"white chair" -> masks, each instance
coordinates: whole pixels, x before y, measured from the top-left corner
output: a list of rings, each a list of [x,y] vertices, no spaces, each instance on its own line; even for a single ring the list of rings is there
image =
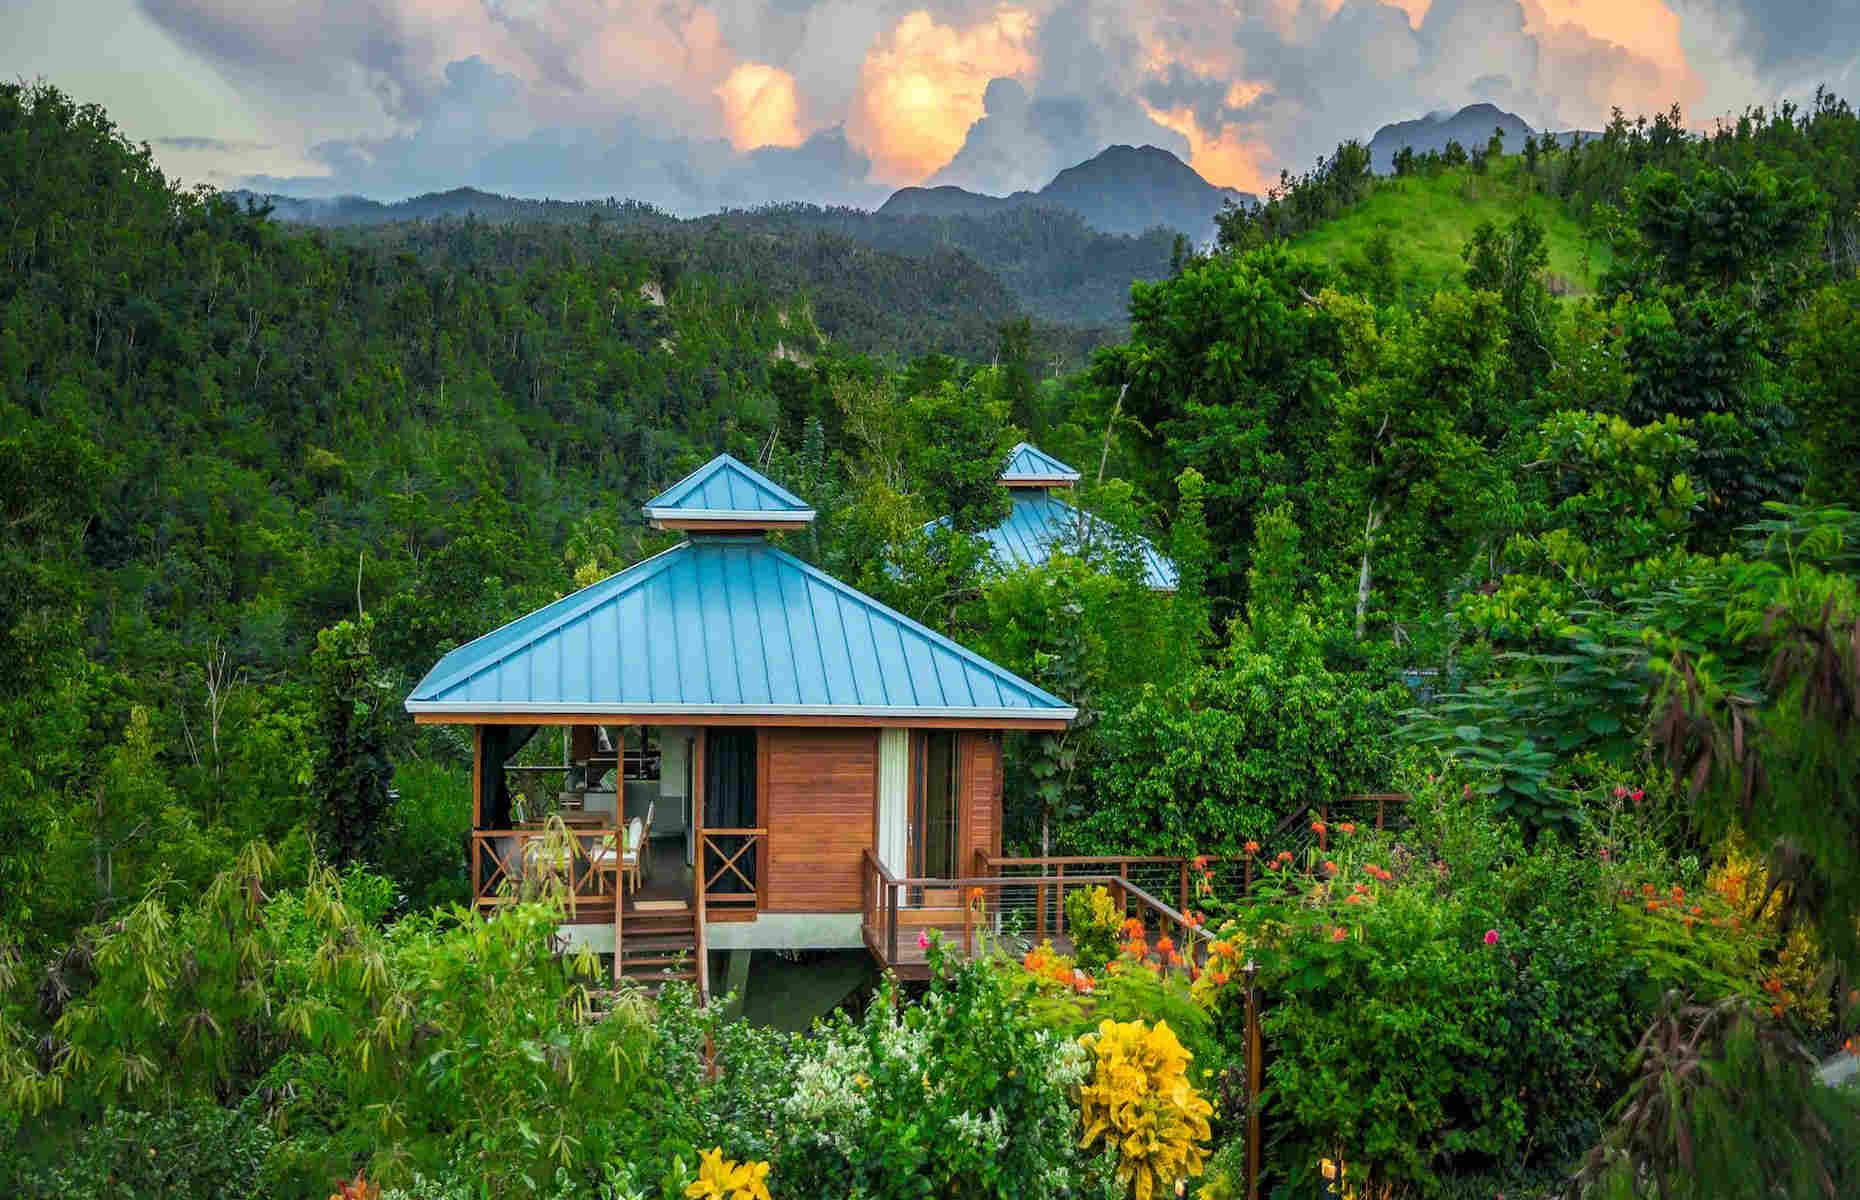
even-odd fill
[[[627,824],[625,832],[625,844],[621,852],[619,863],[621,873],[628,886],[628,891],[637,892],[641,881],[641,862],[644,845],[645,827],[639,818],[634,818]]]

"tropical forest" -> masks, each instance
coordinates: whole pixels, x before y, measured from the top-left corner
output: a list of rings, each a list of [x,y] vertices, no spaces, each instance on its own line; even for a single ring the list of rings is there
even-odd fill
[[[902,218],[793,204],[685,219],[623,201],[310,227],[257,200],[177,183],[99,107],[46,82],[0,83],[0,1176],[11,1196],[420,1200],[894,1197],[1825,1198],[1860,1195],[1860,1104],[1850,1040],[1860,1019],[1860,115],[1833,93],[1692,128],[1672,114],[1617,114],[1605,130],[1404,153],[1382,174],[1353,140],[1252,203],[1228,203],[1211,238],[1101,233],[1044,210]],[[641,506],[723,453],[807,502],[813,523],[768,535],[781,552],[1077,708],[1066,727],[1001,734],[999,860],[1128,864],[1010,915],[977,883],[960,930],[904,928],[916,977],[872,963],[825,1010],[787,1021],[760,974],[621,980],[615,956],[558,937],[573,896],[544,873],[483,905],[470,858],[477,787],[471,730],[410,717],[406,698],[441,657],[681,542]],[[1102,531],[1032,563],[1003,563],[984,536],[1009,516],[1003,465],[1023,442],[1078,475],[1069,499]],[[765,956],[788,981],[839,968],[800,950]],[[1172,564],[1172,589],[1145,577],[1151,554]]]

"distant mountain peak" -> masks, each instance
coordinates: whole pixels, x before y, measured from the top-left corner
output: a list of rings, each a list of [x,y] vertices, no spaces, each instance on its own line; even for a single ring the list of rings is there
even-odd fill
[[[1467,105],[1454,113],[1434,112],[1420,118],[1385,125],[1376,132],[1369,145],[1372,169],[1384,173],[1392,172],[1394,156],[1403,148],[1410,148],[1417,154],[1444,149],[1449,141],[1457,141],[1469,151],[1484,146],[1495,129],[1503,129],[1508,143],[1515,148],[1523,138],[1537,132],[1520,117],[1488,102]]]
[[[1114,144],[1086,160],[1060,171],[1039,192],[1018,192],[1006,197],[986,195],[949,185],[906,188],[894,193],[878,211],[890,216],[953,216],[986,215],[1017,207],[1037,207],[1072,211],[1095,229],[1108,233],[1137,234],[1159,226],[1173,228],[1203,242],[1214,236],[1214,218],[1226,202],[1254,203],[1252,195],[1212,184],[1172,152],[1157,146]]]

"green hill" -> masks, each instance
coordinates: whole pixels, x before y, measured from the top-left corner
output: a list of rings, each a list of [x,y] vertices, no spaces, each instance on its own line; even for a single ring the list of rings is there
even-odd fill
[[[1389,234],[1398,282],[1411,295],[1459,282],[1465,267],[1461,251],[1482,221],[1506,224],[1528,211],[1545,227],[1553,292],[1580,296],[1592,292],[1612,257],[1603,239],[1591,235],[1557,197],[1527,183],[1521,158],[1508,157],[1481,174],[1470,167],[1449,168],[1432,177],[1423,174],[1375,178],[1367,195],[1339,214],[1296,236],[1290,244],[1330,262],[1348,265],[1362,262],[1365,249],[1380,231]]]

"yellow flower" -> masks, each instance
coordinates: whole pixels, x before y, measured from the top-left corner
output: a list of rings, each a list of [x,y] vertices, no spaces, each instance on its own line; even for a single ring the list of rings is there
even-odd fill
[[[732,1160],[724,1160],[720,1146],[701,1153],[699,1175],[696,1181],[686,1187],[684,1195],[691,1200],[771,1200],[766,1181],[770,1168],[768,1162],[755,1162],[739,1164]]]

